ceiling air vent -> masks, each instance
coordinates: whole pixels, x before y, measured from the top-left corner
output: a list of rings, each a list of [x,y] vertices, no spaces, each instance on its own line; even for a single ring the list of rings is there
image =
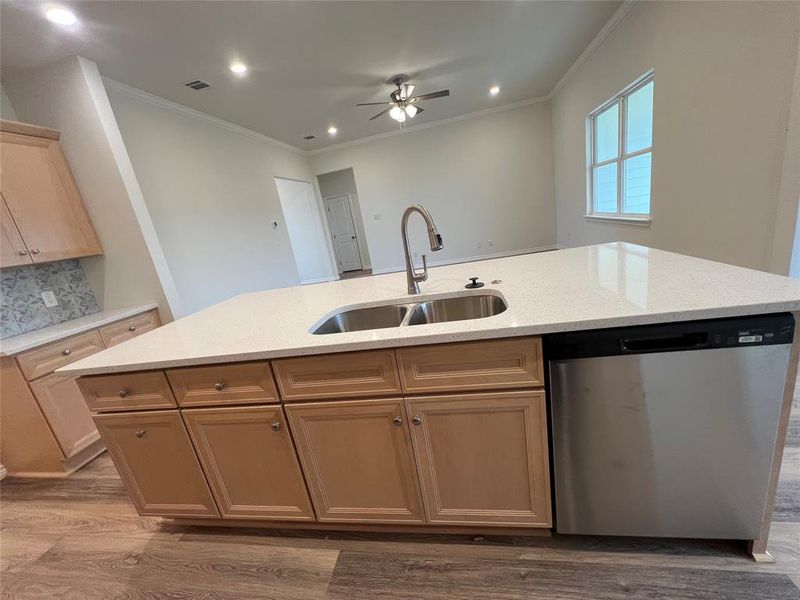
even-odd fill
[[[312,140],[316,138],[316,136],[314,135],[307,135],[302,139],[307,140]]]
[[[210,84],[202,80],[196,79],[185,83],[186,86],[196,91],[199,91],[211,87]]]

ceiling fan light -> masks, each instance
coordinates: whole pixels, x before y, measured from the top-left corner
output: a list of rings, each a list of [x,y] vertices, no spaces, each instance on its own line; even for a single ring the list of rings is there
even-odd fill
[[[401,123],[406,120],[406,114],[404,110],[399,106],[394,106],[389,112],[389,116],[396,121]]]
[[[408,117],[412,119],[416,116],[418,110],[416,106],[412,104],[408,104],[405,108],[405,112]]]

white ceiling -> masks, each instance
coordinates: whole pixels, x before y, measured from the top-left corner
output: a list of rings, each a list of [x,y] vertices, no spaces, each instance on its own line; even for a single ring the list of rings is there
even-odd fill
[[[368,121],[381,107],[355,107],[356,102],[385,101],[392,88],[384,82],[397,72],[409,74],[418,94],[450,88],[451,97],[420,103],[426,110],[413,121],[417,125],[548,94],[617,8],[620,1],[420,2],[281,2],[110,1],[66,2],[80,18],[79,27],[63,29],[42,19],[44,3],[11,0],[0,3],[0,74],[5,78],[77,53],[98,63],[102,75],[307,150],[390,131],[398,126],[386,116]],[[249,75],[239,78],[228,70],[228,64],[237,58],[249,65]],[[213,87],[196,93],[182,84],[195,77],[209,82]],[[489,97],[487,89],[495,83],[502,87],[499,96]],[[332,139],[326,132],[334,124],[340,132]],[[317,135],[316,141],[302,140],[307,133]]]

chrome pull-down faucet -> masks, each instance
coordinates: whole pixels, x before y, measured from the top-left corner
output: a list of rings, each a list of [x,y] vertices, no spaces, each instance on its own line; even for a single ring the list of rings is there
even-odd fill
[[[427,280],[428,275],[426,255],[422,254],[423,269],[421,273],[417,273],[413,265],[410,254],[407,229],[408,225],[408,219],[413,212],[419,213],[426,222],[431,251],[440,251],[443,247],[443,242],[442,237],[439,233],[431,215],[422,205],[415,204],[406,209],[402,217],[401,226],[401,231],[404,249],[408,290],[409,294],[420,294],[419,282]]]

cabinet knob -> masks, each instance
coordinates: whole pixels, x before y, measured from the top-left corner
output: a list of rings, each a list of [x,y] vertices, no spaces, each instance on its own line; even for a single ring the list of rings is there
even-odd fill
[[[393,424],[398,427],[400,427],[402,424],[402,419],[400,416],[396,416],[393,420]]]
[[[68,349],[64,349],[62,352],[63,355],[67,356],[71,354],[71,349],[67,348]]]
[[[281,426],[280,422],[276,422],[273,422],[271,426],[274,431],[276,431],[276,432],[280,430]]]
[[[129,326],[128,330],[132,332],[136,330],[136,326],[134,325],[130,325],[132,326]]]
[[[225,384],[221,382],[214,384],[214,389],[219,392],[223,390],[225,386]]]
[[[28,254],[27,250],[26,250],[22,249],[24,250],[19,250],[18,253],[20,256],[24,256]]]
[[[131,392],[127,389],[123,389],[119,391],[118,394],[120,398],[124,398],[128,396],[130,393]]]
[[[38,255],[40,253],[40,249],[36,248],[35,248],[31,250],[31,254],[36,255]]]
[[[416,426],[422,425],[421,424],[422,422],[422,418],[418,415],[416,415],[412,417],[412,423]]]
[[[140,439],[143,438],[146,432],[145,430],[141,429],[135,432],[136,437]]]

